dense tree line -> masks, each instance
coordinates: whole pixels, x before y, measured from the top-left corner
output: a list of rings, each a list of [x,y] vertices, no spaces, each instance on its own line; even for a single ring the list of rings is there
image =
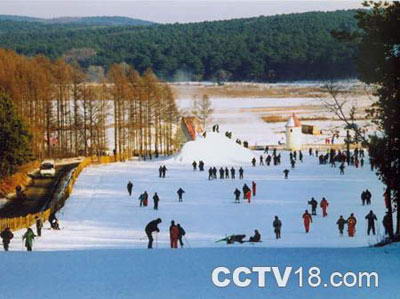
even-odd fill
[[[153,154],[170,154],[173,150],[174,126],[177,122],[178,115],[174,97],[168,85],[162,82],[149,70],[142,76],[132,68],[126,65],[112,65],[105,81],[99,84],[94,84],[87,81],[87,76],[79,66],[68,64],[63,60],[52,61],[42,56],[31,58],[19,55],[12,51],[0,49],[0,90],[5,94],[0,97],[2,106],[0,134],[2,146],[7,145],[11,148],[15,147],[16,151],[7,150],[8,155],[16,153],[9,161],[16,161],[14,166],[32,157],[36,158],[104,154],[108,148],[107,135],[107,130],[111,129],[114,133],[115,154],[151,156]],[[31,154],[21,154],[28,141]],[[15,139],[16,134],[21,137]],[[4,171],[9,172],[7,167]]]
[[[0,21],[0,46],[16,50],[19,54],[32,55],[42,54],[52,59],[60,58],[67,53],[91,48],[91,54],[76,60],[84,68],[94,65],[109,69],[113,63],[127,63],[142,73],[150,67],[161,79],[171,80],[175,79],[192,80],[241,80],[262,81],[345,78],[357,76],[353,60],[356,54],[357,46],[353,43],[340,43],[329,33],[334,30],[355,30],[357,26],[354,17],[356,11],[337,11],[335,12],[314,12],[243,19],[185,24],[176,24],[145,26],[124,26],[104,27],[61,24],[52,25],[30,22]]]

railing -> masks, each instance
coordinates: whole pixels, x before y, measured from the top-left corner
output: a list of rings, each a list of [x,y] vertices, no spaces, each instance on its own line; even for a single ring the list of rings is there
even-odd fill
[[[63,205],[70,195],[72,193],[73,187],[79,175],[84,168],[92,164],[105,164],[122,160],[128,159],[128,154],[123,154],[116,156],[96,156],[84,158],[79,164],[73,171],[65,187],[59,195],[55,204],[50,204],[50,202],[45,205],[43,211],[33,214],[29,214],[25,216],[10,218],[6,218],[0,219],[0,231],[1,231],[8,227],[13,231],[15,231],[32,226],[36,221],[36,217],[39,217],[43,223],[48,220],[51,213],[56,211],[63,206],[58,205],[61,201],[62,205]]]

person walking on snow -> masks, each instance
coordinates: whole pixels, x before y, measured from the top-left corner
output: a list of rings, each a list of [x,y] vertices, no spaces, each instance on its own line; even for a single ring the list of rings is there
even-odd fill
[[[179,237],[179,230],[177,226],[176,226],[174,221],[172,219],[171,224],[169,229],[170,235],[170,244],[171,248],[177,248],[178,241]]]
[[[156,191],[153,197],[154,205],[154,210],[158,210],[158,204],[160,200],[159,196],[158,195]]]
[[[229,170],[226,166],[225,171],[225,178],[228,179],[229,179]]]
[[[276,239],[280,239],[281,237],[281,231],[282,223],[280,219],[279,220],[278,216],[275,216],[275,218],[273,222],[274,231],[275,233]]]
[[[239,179],[243,179],[243,177],[244,171],[242,167],[240,167],[239,170]]]
[[[220,179],[224,179],[224,176],[225,172],[223,168],[221,167],[219,170]]]
[[[153,240],[152,233],[155,232],[160,232],[158,225],[163,221],[159,218],[156,219],[148,223],[145,228],[145,232],[147,236],[149,241],[148,244],[148,249],[150,249],[152,248]]]
[[[231,175],[231,179],[235,179],[235,168],[232,167],[230,170]]]
[[[264,166],[264,158],[261,154],[259,160],[261,161],[259,162],[260,166]]]
[[[367,188],[365,192],[366,204],[368,205],[372,204],[371,203],[372,194],[371,193]]]
[[[197,169],[197,162],[195,161],[193,161],[192,166],[193,166],[193,170],[196,171]]]
[[[41,231],[43,227],[43,223],[41,219],[37,216],[35,217],[36,221],[36,226],[37,236],[41,237],[39,236],[41,236]]]
[[[313,196],[312,199],[309,201],[308,202],[309,205],[311,205],[312,211],[312,215],[315,216],[317,215],[316,211],[317,209],[318,203],[314,198]]]
[[[375,234],[375,221],[377,221],[377,217],[376,216],[371,209],[370,212],[366,215],[365,219],[367,219],[368,223],[367,234],[370,235],[371,229],[374,236]]]
[[[339,168],[340,170],[340,175],[344,175],[344,171],[345,167],[344,162],[342,162]]]
[[[308,210],[305,210],[305,212],[302,217],[303,219],[305,230],[306,233],[308,233],[310,229],[310,225],[312,222],[312,217],[309,213]]]
[[[338,226],[338,230],[339,228],[340,235],[343,235],[344,225],[345,227],[346,221],[343,217],[342,214],[339,219],[338,219],[336,223]]]
[[[162,178],[163,168],[161,165],[159,168],[159,178]]]
[[[348,218],[346,222],[348,226],[348,236],[350,237],[354,237],[356,231],[356,227],[357,221],[353,213],[352,212],[349,218]]]
[[[201,159],[201,161],[199,161],[199,171],[204,171],[204,163]]]
[[[329,214],[327,214],[327,209],[329,205],[329,202],[325,199],[327,198],[323,197],[320,203],[320,207],[322,208],[323,217],[325,217]]]
[[[146,207],[147,207],[148,203],[148,197],[149,197],[147,192],[146,190],[143,194],[143,206]]]
[[[162,167],[162,177],[165,178],[166,177],[166,173],[168,169],[167,169],[165,165]]]
[[[5,251],[8,251],[10,242],[11,240],[14,236],[9,227],[5,228],[0,234],[1,240],[2,238],[3,247]]]
[[[234,192],[235,198],[235,203],[240,203],[240,197],[241,193],[239,189],[238,191],[237,187]]]
[[[243,199],[244,199],[248,198],[246,196],[248,191],[249,193],[250,189],[247,185],[248,184],[244,184],[242,188],[243,195]]]
[[[284,174],[284,178],[287,179],[288,179],[289,170],[287,169],[286,168],[283,172]]]
[[[181,202],[183,201],[183,193],[185,193],[185,191],[181,188],[179,188],[177,192],[178,196],[178,201]]]
[[[182,238],[185,236],[186,233],[184,229],[182,228],[180,224],[177,224],[177,226],[179,233],[178,237],[179,243],[181,247],[182,249],[184,245]]]
[[[257,166],[256,165],[256,158],[253,158],[251,162],[253,167]]]
[[[208,179],[211,180],[213,177],[213,171],[211,167],[210,167],[208,171],[209,175]]]
[[[33,241],[36,236],[32,230],[31,228],[27,228],[27,230],[23,236],[22,239],[25,240],[25,246],[27,250],[28,251],[32,251]]]
[[[127,189],[129,196],[131,196],[133,187],[133,184],[130,180],[127,185]]]
[[[256,196],[256,184],[253,180],[252,182],[252,193],[253,197]]]

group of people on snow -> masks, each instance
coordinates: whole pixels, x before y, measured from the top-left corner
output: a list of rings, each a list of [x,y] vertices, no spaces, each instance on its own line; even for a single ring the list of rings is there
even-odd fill
[[[243,198],[244,199],[248,201],[249,204],[251,202],[251,198],[252,196],[255,197],[256,195],[256,182],[252,181],[252,185],[251,190],[247,184],[244,184],[242,188]],[[241,191],[237,188],[236,188],[233,193],[235,198],[235,203],[240,203],[240,199]]]
[[[182,226],[178,223],[176,225],[174,220],[172,220],[169,229],[170,243],[170,247],[173,248],[178,248],[178,241],[181,248],[184,246],[183,239],[186,233]],[[157,218],[157,219],[151,221],[146,225],[145,230],[148,240],[148,247],[149,249],[153,248],[153,241],[154,243],[153,233],[159,233],[160,231],[159,227],[158,227],[162,222],[161,218]]]
[[[166,173],[168,169],[167,169],[165,165],[160,165],[159,170],[159,176],[160,178],[164,178],[166,177]]]
[[[33,247],[33,240],[37,237],[41,237],[42,234],[43,222],[41,218],[37,216],[35,216],[36,235],[33,231],[29,226],[26,231],[22,237],[23,243],[27,251],[32,251]],[[6,227],[3,231],[0,232],[0,237],[2,240],[4,251],[8,251],[11,240],[15,237],[10,228],[11,227]],[[59,230],[60,229],[57,218],[56,218],[54,212],[49,216],[48,220],[51,228],[55,230]]]
[[[192,166],[193,166],[193,170],[196,171],[198,166],[199,171],[204,171],[204,167],[205,163],[201,160],[197,163],[196,161],[193,161]]]
[[[220,167],[218,171],[216,167],[210,167],[208,171],[209,176],[208,177],[209,180],[217,179],[219,173],[219,178],[222,179],[230,179],[228,178],[235,179],[236,177],[236,169],[233,167],[231,167],[229,171],[228,167],[222,168],[224,167]],[[238,171],[239,173],[239,179],[243,179],[244,175],[244,170],[241,166]]]

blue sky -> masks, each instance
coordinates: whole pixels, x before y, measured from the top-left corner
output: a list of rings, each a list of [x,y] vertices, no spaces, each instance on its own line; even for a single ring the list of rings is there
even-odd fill
[[[323,1],[312,0],[306,1],[299,0],[295,1],[278,1],[266,0],[262,1],[246,0],[237,1],[227,0],[204,1],[186,0],[172,1],[166,0],[162,1],[158,0],[68,0],[1,0],[0,10],[0,14],[22,15],[46,18],[51,18],[63,16],[124,16],[143,19],[163,23],[186,22],[193,22],[211,20],[216,20],[255,16],[320,10],[325,11],[340,9],[348,9],[361,7],[361,1],[342,1],[338,0],[332,1],[327,0]]]

